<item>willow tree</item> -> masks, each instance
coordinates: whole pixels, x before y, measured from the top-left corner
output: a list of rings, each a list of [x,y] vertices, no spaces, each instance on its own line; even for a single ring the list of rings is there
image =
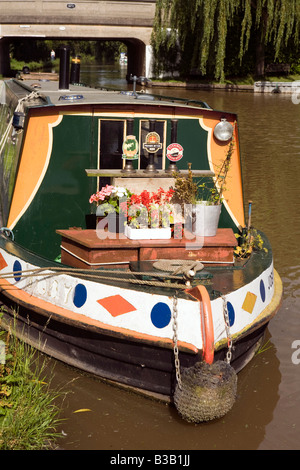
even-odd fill
[[[155,18],[152,39],[152,43],[158,64],[162,65],[161,55],[162,49],[171,51],[179,44],[181,56],[181,61],[186,62],[186,69],[196,68],[202,75],[206,75],[208,64],[213,63],[213,71],[215,79],[224,81],[224,68],[227,46],[230,39],[228,33],[233,26],[238,29],[238,55],[241,63],[251,41],[255,37],[257,54],[256,73],[261,76],[264,71],[264,47],[271,44],[272,48],[274,61],[278,58],[283,48],[292,41],[293,45],[299,48],[300,0],[157,0]]]

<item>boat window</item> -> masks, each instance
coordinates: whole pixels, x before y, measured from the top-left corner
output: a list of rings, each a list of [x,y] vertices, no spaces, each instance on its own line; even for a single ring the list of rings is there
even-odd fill
[[[152,153],[153,158],[156,169],[165,169],[164,155],[166,126],[166,121],[158,120],[141,120],[140,123],[140,169],[146,169],[149,163],[150,153],[147,149],[147,142],[151,133],[156,133],[159,137],[159,141],[157,145],[158,150]]]
[[[122,152],[122,147],[125,136],[125,121],[121,120],[102,120],[102,118],[99,122],[100,129],[99,136],[99,169],[122,169],[123,165]]]
[[[0,226],[6,225],[8,217],[8,213],[13,190],[14,186],[19,157],[22,133],[23,131],[15,129],[12,125],[13,109],[8,107],[6,104],[0,105],[0,134],[1,138],[0,153],[0,173],[1,177],[0,186]]]

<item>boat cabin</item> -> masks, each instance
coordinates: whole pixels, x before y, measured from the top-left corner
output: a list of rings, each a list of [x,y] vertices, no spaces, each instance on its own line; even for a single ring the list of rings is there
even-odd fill
[[[55,260],[61,255],[61,237],[57,231],[72,228],[87,229],[88,214],[95,213],[96,209],[89,201],[90,196],[107,184],[122,186],[134,192],[155,191],[160,187],[167,188],[174,184],[174,168],[182,173],[187,172],[188,164],[192,164],[192,170],[198,178],[213,178],[226,152],[228,142],[217,139],[214,130],[215,126],[224,119],[234,127],[235,148],[219,227],[239,231],[244,225],[244,213],[238,139],[235,114],[212,110],[205,102],[188,102],[176,99],[168,100],[145,93],[111,92],[71,85],[69,91],[59,90],[56,81],[18,81],[13,79],[1,84],[1,151],[3,155],[1,173],[2,177],[1,194],[1,225],[12,230],[16,241],[42,256]],[[131,161],[124,159],[123,145],[128,135],[134,136],[137,143],[137,156]],[[182,149],[182,153],[174,158],[168,154],[168,145],[178,143]],[[155,152],[150,152],[146,145],[150,134],[156,136]]]

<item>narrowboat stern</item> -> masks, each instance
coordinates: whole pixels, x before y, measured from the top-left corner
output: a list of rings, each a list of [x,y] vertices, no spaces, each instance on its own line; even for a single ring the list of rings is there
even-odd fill
[[[189,421],[199,422],[223,416],[235,401],[236,375],[251,359],[262,341],[266,327],[281,305],[282,283],[273,265],[272,249],[266,235],[251,226],[251,202],[246,222],[243,194],[237,119],[235,114],[211,109],[206,103],[159,97],[146,93],[101,90],[75,85],[60,90],[56,81],[11,79],[0,83],[1,109],[0,173],[2,177],[0,215],[0,298],[2,305],[1,327],[13,327],[20,338],[55,358],[105,379],[162,399],[174,401],[181,415]],[[213,186],[219,195],[224,177],[227,185],[221,200],[219,221],[215,234],[207,236],[197,232],[193,204],[189,205],[191,211],[169,219],[166,236],[162,230],[156,234],[148,226],[142,237],[142,227],[132,226],[129,233],[129,211],[118,233],[115,228],[117,217],[105,212],[99,218],[101,188],[106,188],[108,197],[118,187],[126,190],[126,211],[129,198],[141,201],[141,194],[156,198],[176,193],[181,183],[190,177],[189,164],[198,189]],[[209,410],[201,406],[208,398],[199,398],[199,387],[209,382]],[[191,411],[183,396],[191,402],[198,395],[197,403]],[[221,388],[229,400],[217,398]],[[172,213],[174,199],[166,200]],[[230,164],[223,166],[230,151]]]

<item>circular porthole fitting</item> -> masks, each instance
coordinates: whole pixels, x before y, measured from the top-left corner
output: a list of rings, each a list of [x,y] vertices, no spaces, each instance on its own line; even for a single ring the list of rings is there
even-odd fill
[[[215,126],[214,131],[214,135],[216,139],[223,142],[227,141],[232,138],[233,134],[233,126],[225,119],[227,118],[221,118],[220,122]]]

